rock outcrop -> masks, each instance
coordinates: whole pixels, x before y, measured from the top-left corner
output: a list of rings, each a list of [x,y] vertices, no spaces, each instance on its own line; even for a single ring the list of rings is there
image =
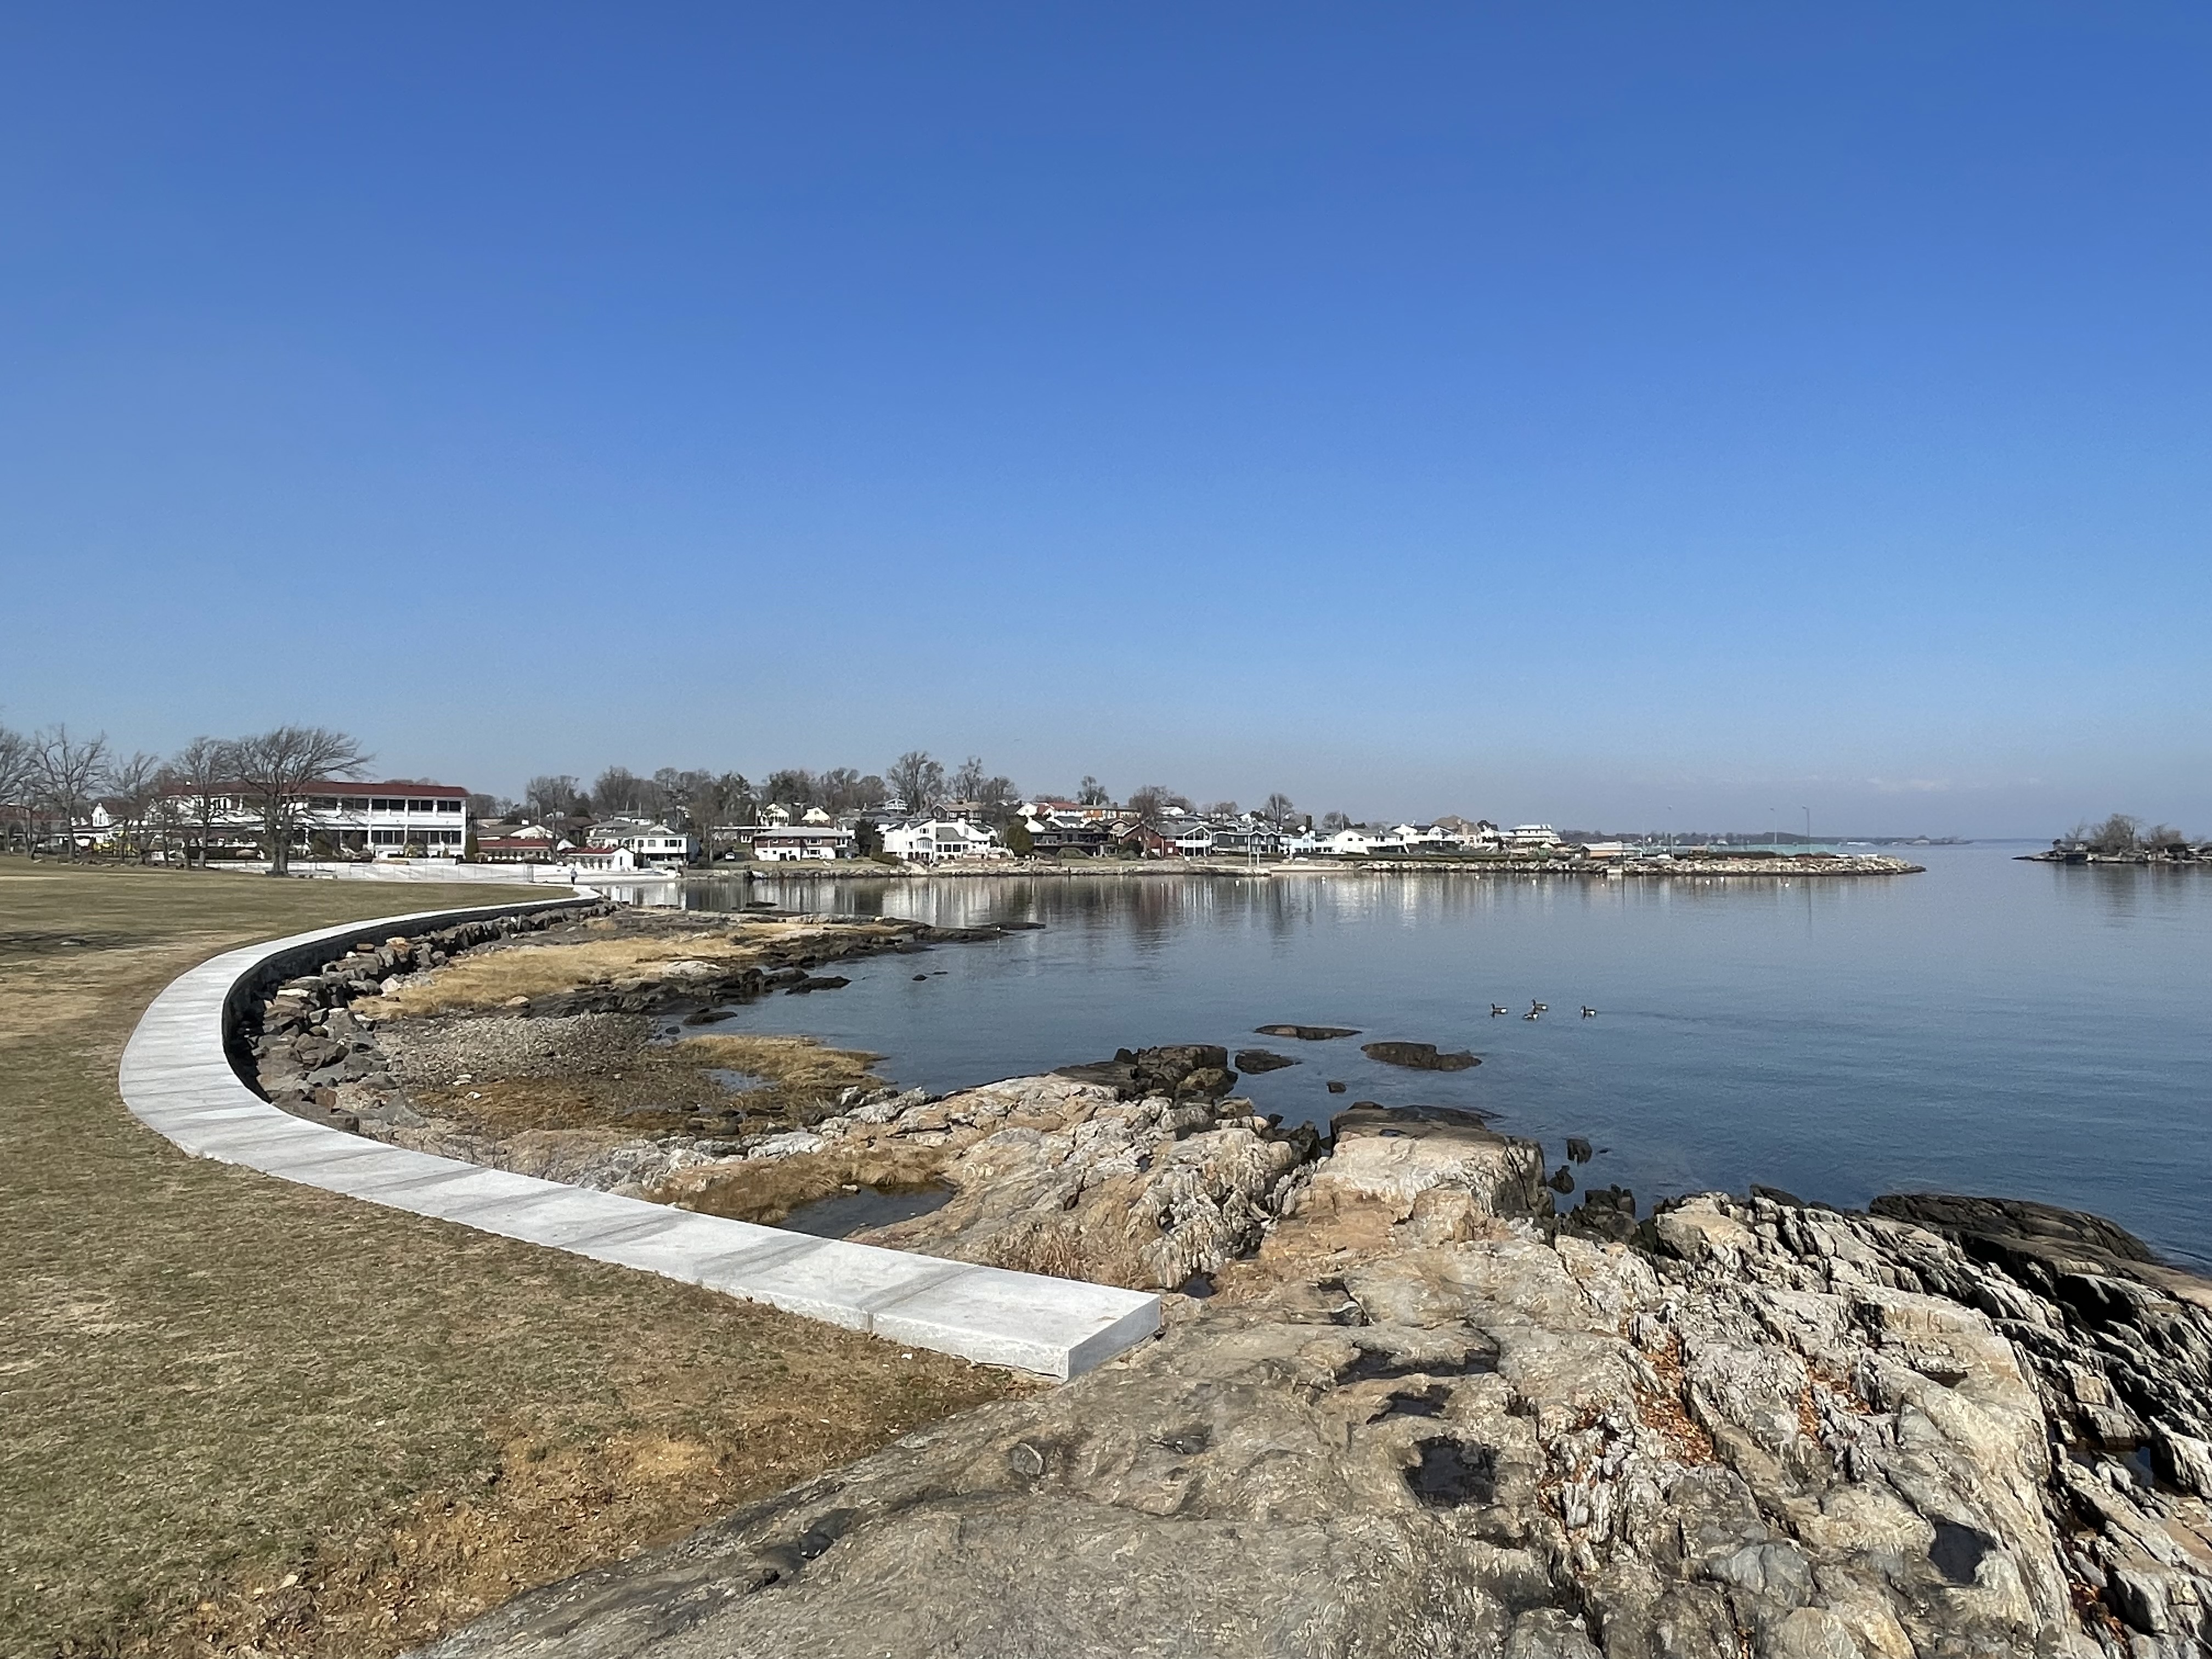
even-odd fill
[[[1357,1117],[1248,1257],[1226,1262],[1210,1300],[1178,1299],[1163,1339],[1048,1396],[983,1408],[745,1510],[668,1549],[531,1595],[434,1650],[439,1659],[884,1654],[1511,1656],[1516,1659],[2110,1655],[2172,1659],[2204,1650],[2212,1556],[2199,1439],[2212,1319],[2199,1303],[2131,1276],[2099,1307],[2102,1378],[2123,1397],[2149,1349],[2180,1400],[2144,1414],[2150,1463],[2107,1450],[2129,1426],[2053,1409],[2051,1364],[2083,1364],[2081,1310],[2021,1280],[1984,1247],[1902,1219],[1708,1194],[1662,1208],[1634,1245],[1590,1239],[1544,1216],[1537,1150],[1464,1124],[1394,1134]],[[1125,1105],[1101,1101],[1082,1127],[1115,1139]]]

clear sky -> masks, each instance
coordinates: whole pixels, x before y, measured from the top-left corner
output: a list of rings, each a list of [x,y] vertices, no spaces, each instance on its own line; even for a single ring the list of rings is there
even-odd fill
[[[1081,776],[1365,814],[1475,813],[1585,826],[1790,826],[1881,832],[2046,834],[2116,807],[2212,830],[2212,12],[2201,4],[2041,5],[1900,6],[57,6],[0,15],[0,721],[103,728],[126,749],[298,720],[352,731],[392,773],[510,793],[537,771],[884,764],[915,745],[1058,791]]]

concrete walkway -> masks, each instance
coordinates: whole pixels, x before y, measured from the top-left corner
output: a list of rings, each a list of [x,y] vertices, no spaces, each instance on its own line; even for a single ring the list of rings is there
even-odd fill
[[[1159,1297],[1146,1293],[975,1266],[753,1225],[402,1149],[296,1118],[270,1105],[241,1081],[227,1056],[225,1030],[264,986],[318,967],[360,943],[416,933],[501,913],[550,908],[540,903],[390,916],[246,947],[214,958],[174,981],[151,1005],[126,1046],[120,1069],[120,1090],[131,1112],[190,1154],[243,1165],[276,1177],[665,1276],[912,1346],[1062,1378],[1077,1375],[1156,1333],[1162,1321]]]

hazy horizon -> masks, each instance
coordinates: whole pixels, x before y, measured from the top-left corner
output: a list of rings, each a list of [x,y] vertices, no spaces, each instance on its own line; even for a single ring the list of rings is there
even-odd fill
[[[533,773],[885,766],[903,749],[981,757],[1029,791],[1144,785],[1372,818],[1463,814],[1589,828],[1743,830],[2040,838],[2118,810],[2212,836],[2212,229],[2198,207],[2212,179],[2211,14],[2160,3],[2114,12],[2054,7],[1404,11],[665,9],[21,11],[7,22],[0,80],[0,567],[15,623],[0,654],[0,723],[105,731],[126,750],[302,721],[354,733],[379,771],[513,795]]]

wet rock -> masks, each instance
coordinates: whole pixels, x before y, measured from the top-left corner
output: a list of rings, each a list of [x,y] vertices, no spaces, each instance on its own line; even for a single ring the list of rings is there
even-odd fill
[[[1331,1079],[1327,1082],[1326,1087],[1328,1093],[1341,1095],[1347,1091],[1348,1085],[1341,1080]]]
[[[1245,1074],[1260,1074],[1300,1064],[1297,1060],[1276,1054],[1263,1049],[1247,1048],[1237,1051],[1233,1058],[1235,1067]]]
[[[1331,1026],[1286,1024],[1262,1024],[1255,1029],[1256,1034],[1312,1042],[1328,1041],[1360,1035],[1358,1029]]]
[[[1362,1045],[1362,1054],[1381,1063],[1420,1070],[1451,1072],[1467,1069],[1480,1063],[1479,1058],[1468,1050],[1449,1053],[1439,1052],[1435,1044],[1394,1041],[1380,1041]]]
[[[1566,1154],[1570,1161],[1576,1164],[1588,1164],[1595,1154],[1592,1145],[1587,1139],[1570,1135],[1565,1141]]]
[[[785,992],[788,995],[806,994],[819,991],[843,988],[851,982],[848,978],[838,975],[806,975],[790,984]]]

